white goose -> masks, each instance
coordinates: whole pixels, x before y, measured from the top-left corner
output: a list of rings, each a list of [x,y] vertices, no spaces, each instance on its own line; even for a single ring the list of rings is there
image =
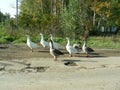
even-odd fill
[[[88,58],[89,54],[90,53],[95,51],[91,48],[86,46],[86,41],[84,41],[84,43],[82,47],[83,52],[85,53]]]
[[[50,46],[50,53],[53,57],[54,55],[54,60],[56,61],[58,56],[60,55],[64,55],[64,53],[63,53],[57,49],[55,49],[53,45],[53,42],[50,38],[50,44],[49,42]]]
[[[39,48],[40,46],[30,40],[30,36],[29,35],[25,35],[27,36],[27,45],[32,51],[32,53],[34,48]]]
[[[59,50],[60,49],[64,48],[58,43],[54,42],[52,34],[50,34],[50,39],[52,40],[54,48]]]
[[[49,43],[46,41],[45,41],[42,33],[40,33],[41,38],[40,43],[44,48],[49,47]]]
[[[67,37],[66,36],[67,42],[66,49],[69,53],[71,58],[72,56],[72,54],[75,53],[79,53],[80,52],[79,49],[77,49],[74,47],[70,45],[70,39]]]

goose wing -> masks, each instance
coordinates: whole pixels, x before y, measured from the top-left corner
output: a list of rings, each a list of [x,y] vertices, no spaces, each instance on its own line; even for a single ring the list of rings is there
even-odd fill
[[[30,40],[30,44],[32,48],[36,48],[41,47],[35,43],[31,41]]]
[[[75,48],[71,46],[68,46],[67,49],[69,52],[74,53],[78,53],[79,51]]]
[[[43,40],[42,39],[40,43],[44,46],[49,46],[49,43],[47,41]]]
[[[92,48],[88,47],[86,47],[87,51],[90,52],[94,52],[94,50]]]
[[[46,41],[44,41],[45,46],[49,46],[49,43]]]
[[[64,53],[56,49],[54,49],[53,52],[55,55],[64,55]]]
[[[55,49],[60,49],[60,44],[59,44],[55,42],[53,42],[53,45]]]

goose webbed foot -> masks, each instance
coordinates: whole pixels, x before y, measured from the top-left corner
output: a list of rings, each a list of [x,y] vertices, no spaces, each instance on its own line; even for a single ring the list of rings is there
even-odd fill
[[[57,57],[55,55],[54,57],[54,61],[57,61]]]
[[[87,52],[86,57],[89,57],[89,54]]]
[[[69,57],[72,57],[72,54],[70,54]]]

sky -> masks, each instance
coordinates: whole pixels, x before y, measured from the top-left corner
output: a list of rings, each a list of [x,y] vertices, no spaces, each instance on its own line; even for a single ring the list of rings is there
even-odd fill
[[[16,8],[15,10],[16,4],[16,0],[0,0],[0,11],[5,14],[6,13],[8,13],[12,16],[10,17],[14,17],[16,13]]]

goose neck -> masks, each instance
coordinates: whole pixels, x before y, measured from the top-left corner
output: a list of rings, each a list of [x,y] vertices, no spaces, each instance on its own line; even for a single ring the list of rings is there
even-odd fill
[[[27,37],[27,41],[30,41],[30,37]]]
[[[42,34],[41,36],[41,40],[45,39],[44,38]]]
[[[53,41],[53,37],[51,35],[50,39]]]
[[[54,49],[52,40],[50,40],[50,48],[53,49]]]
[[[67,45],[70,45],[70,41],[71,40],[67,39]]]
[[[86,42],[84,42],[83,46],[85,47],[86,46]]]

